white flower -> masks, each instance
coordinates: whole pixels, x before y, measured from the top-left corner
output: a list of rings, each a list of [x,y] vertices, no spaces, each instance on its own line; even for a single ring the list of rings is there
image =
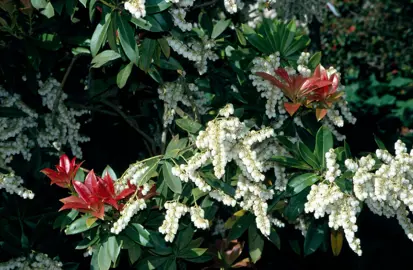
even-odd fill
[[[179,226],[179,221],[182,216],[186,214],[189,210],[187,206],[183,204],[176,202],[166,202],[164,206],[166,210],[167,209],[164,222],[163,223],[159,228],[159,232],[165,235],[165,241],[168,242],[173,242]]]
[[[141,199],[133,200],[135,199],[130,199],[126,205],[124,207],[120,213],[120,218],[115,222],[114,223],[111,229],[111,233],[118,234],[128,225],[131,219],[137,212],[146,208],[147,206],[144,200],[145,199]]]
[[[202,208],[198,207],[191,207],[190,210],[191,220],[196,228],[202,229],[206,229],[209,228],[209,222],[208,220],[204,218],[204,211]]]
[[[146,16],[145,1],[146,0],[130,0],[124,3],[125,10],[128,10],[135,18],[139,18],[138,19]]]

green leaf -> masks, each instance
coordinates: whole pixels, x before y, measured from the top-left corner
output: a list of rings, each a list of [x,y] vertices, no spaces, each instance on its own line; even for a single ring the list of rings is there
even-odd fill
[[[128,254],[129,260],[132,265],[136,262],[137,262],[141,255],[142,251],[142,248],[141,250],[140,246],[137,245],[132,248],[128,249]]]
[[[317,158],[305,144],[301,142],[299,142],[298,147],[300,154],[303,160],[313,168],[316,169],[320,169]]]
[[[137,44],[135,40],[135,32],[134,30],[129,23],[124,17],[117,17],[120,19],[117,19],[118,25],[118,29],[120,42],[123,49],[126,55],[130,61],[137,65],[139,60],[139,50]]]
[[[278,234],[274,228],[271,228],[270,237],[269,235],[269,239],[279,250],[280,248],[280,239]]]
[[[121,57],[118,53],[112,50],[106,50],[96,55],[92,60],[92,68],[98,68],[109,62],[117,59]]]
[[[117,180],[117,176],[113,169],[108,165],[107,165],[103,171],[102,173],[102,177],[103,177],[107,174],[109,174],[109,175],[114,181]]]
[[[353,188],[353,182],[349,180],[348,180],[344,177],[340,177],[334,181],[335,183],[340,189],[343,193],[352,194]]]
[[[400,77],[397,77],[392,79],[389,84],[390,87],[403,87],[408,85],[412,83],[413,83],[413,79]]]
[[[145,72],[148,72],[149,69],[157,46],[156,40],[147,38],[143,40],[142,45],[142,52],[140,58],[139,64],[139,68]]]
[[[254,221],[254,217],[251,213],[247,213],[239,218],[233,226],[228,236],[229,240],[233,240],[237,239],[242,236],[242,235]]]
[[[85,178],[85,172],[81,169],[79,169],[76,174],[74,178],[74,180],[82,182],[84,182]]]
[[[243,24],[242,27],[243,32],[248,42],[260,51],[266,54],[270,54],[273,53],[273,52],[270,45],[264,37],[257,34],[256,33],[252,28],[247,25]]]
[[[86,9],[87,5],[88,0],[79,0],[84,7],[85,7]]]
[[[76,220],[72,223],[69,226],[65,231],[66,235],[71,235],[80,233],[88,230],[97,226],[99,224],[96,222],[89,227],[87,226],[86,222],[89,217],[91,216],[85,215],[84,216]]]
[[[325,168],[326,164],[325,161],[325,153],[327,153],[332,147],[333,149],[333,136],[330,130],[325,126],[321,126],[316,135],[316,143],[314,153],[317,157],[319,162],[321,163],[321,168]]]
[[[312,173],[306,173],[304,174],[296,175],[289,181],[288,186],[292,191],[292,195],[298,194],[306,188],[312,185],[318,181],[320,179],[316,174]]]
[[[98,256],[98,261],[99,269],[102,270],[106,270],[110,269],[111,264],[111,260],[108,254],[107,246],[105,244],[100,246]]]
[[[220,34],[224,32],[227,27],[228,27],[231,22],[231,19],[227,19],[229,20],[221,20],[216,23],[213,28],[213,30],[211,36],[212,39],[216,39]]]
[[[93,57],[95,57],[101,48],[104,44],[106,40],[108,28],[110,24],[111,20],[111,15],[107,14],[104,19],[102,19],[100,23],[97,26],[92,36],[90,43],[90,50],[92,54]]]
[[[143,246],[150,247],[154,246],[153,245],[153,243],[151,243],[151,235],[149,231],[144,228],[141,224],[133,223],[132,222],[131,227],[135,229],[135,234],[133,240]],[[130,234],[127,235],[130,237]]]
[[[184,148],[185,148],[188,142],[188,138],[185,138],[179,139],[179,136],[174,136],[167,146],[164,157],[166,159],[171,158],[175,158],[177,157],[179,152]]]
[[[48,3],[46,0],[31,0],[31,3],[34,8],[39,10],[40,9],[44,9]]]
[[[146,0],[145,5],[145,9],[147,14],[151,14],[161,12],[169,8],[172,4],[171,2],[167,2],[164,0]]]
[[[55,15],[53,6],[51,2],[50,1],[40,13],[47,17],[47,18],[51,18]]]
[[[352,158],[352,156],[349,144],[345,141],[344,142],[344,147],[345,151],[346,159]]]
[[[169,59],[167,59],[161,58],[159,63],[159,67],[163,69],[172,70],[184,70],[180,63],[174,58],[173,57],[169,57]]]
[[[304,255],[308,255],[314,252],[320,247],[324,240],[325,237],[326,227],[324,223],[313,221],[310,225],[307,232],[304,243]]]
[[[110,236],[105,244],[107,245],[107,252],[111,261],[114,263],[116,263],[118,257],[121,249],[121,244],[116,237],[117,236]]]
[[[202,125],[197,122],[194,121],[186,118],[187,119],[179,119],[175,120],[176,124],[182,129],[190,133],[194,134],[198,132],[202,127]]]
[[[77,210],[71,210],[71,211],[66,213],[62,213],[55,221],[53,225],[53,229],[57,229],[58,228],[62,229],[75,220],[79,213]]]
[[[128,63],[130,64],[124,65],[122,66],[117,75],[116,80],[118,87],[121,89],[125,86],[130,75],[133,67],[133,62]]]
[[[284,211],[284,214],[287,219],[292,221],[296,220],[299,215],[304,211],[304,205],[307,201],[307,196],[311,188],[307,188],[298,194],[290,198],[290,199]]]
[[[97,0],[90,0],[89,5],[89,15],[90,21],[92,21],[95,11],[95,5]]]
[[[161,27],[163,26],[151,15],[149,15],[144,18],[146,19],[138,18],[140,19],[134,18],[132,18],[131,21],[133,23],[138,27],[145,30],[152,32],[162,32],[165,30]]]
[[[168,58],[170,57],[170,52],[171,50],[167,40],[165,39],[167,38],[160,38],[158,39],[157,40],[159,45],[165,57]]]
[[[374,139],[376,143],[379,148],[379,149],[386,150],[387,150],[385,145],[381,139],[379,138],[374,134]]]
[[[181,194],[182,192],[182,183],[180,179],[174,175],[173,175],[171,171],[173,166],[172,165],[170,162],[166,161],[165,161],[162,167],[163,176],[165,180],[167,185],[174,193]]]
[[[240,29],[238,28],[234,29],[236,30],[236,33],[238,40],[239,41],[241,45],[246,46],[247,44],[247,42],[244,35]]]
[[[74,0],[70,1],[66,1],[65,5],[66,7],[66,12],[71,18],[74,15],[75,11],[78,1],[79,0]]]
[[[206,248],[192,248],[186,251],[177,257],[181,258],[186,259],[191,259],[199,257],[205,254],[208,249]]]
[[[273,156],[270,160],[278,163],[281,165],[288,167],[300,169],[305,170],[313,170],[309,165],[304,162],[293,158],[280,156]]]
[[[253,263],[255,263],[261,258],[264,246],[264,240],[260,233],[258,231],[255,223],[253,223],[249,226],[248,233],[248,241],[249,253]]]
[[[316,52],[318,53],[313,54],[309,60],[308,65],[308,67],[312,70],[314,70],[317,66],[318,65],[320,64],[322,53],[320,52]]]

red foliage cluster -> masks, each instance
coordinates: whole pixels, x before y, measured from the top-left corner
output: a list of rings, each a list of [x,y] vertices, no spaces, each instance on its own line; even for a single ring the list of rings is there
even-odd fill
[[[284,95],[292,102],[285,102],[284,106],[286,110],[291,116],[303,105],[307,107],[315,103],[317,120],[321,120],[326,115],[328,108],[330,108],[332,104],[340,98],[343,93],[337,91],[339,83],[339,78],[337,74],[328,75],[326,70],[320,65],[318,65],[311,77],[306,78],[299,74],[289,75],[285,69],[281,68],[274,71],[278,77],[277,78],[267,73],[261,72],[255,73],[259,76],[269,81],[274,85],[283,91]]]
[[[110,205],[119,211],[122,207],[119,201],[131,195],[137,191],[137,187],[128,183],[128,187],[123,190],[118,194],[116,194],[113,180],[108,173],[101,178],[96,176],[93,170],[88,173],[85,179],[84,183],[74,180],[74,178],[81,164],[76,164],[76,158],[74,158],[70,161],[67,155],[62,155],[59,161],[59,165],[56,165],[57,172],[48,168],[41,171],[50,178],[51,184],[55,184],[64,188],[74,188],[75,194],[66,198],[59,200],[64,203],[63,207],[59,210],[71,209],[75,209],[81,212],[89,213],[98,218],[103,220],[104,216],[105,204]],[[154,194],[154,189],[150,191]]]

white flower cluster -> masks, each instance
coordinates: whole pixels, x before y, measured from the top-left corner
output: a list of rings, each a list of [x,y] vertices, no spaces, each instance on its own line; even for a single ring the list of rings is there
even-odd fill
[[[52,112],[45,115],[45,130],[39,132],[37,139],[38,144],[42,147],[49,147],[53,145],[70,145],[71,149],[73,155],[79,158],[82,158],[82,152],[79,143],[90,141],[90,138],[79,135],[80,123],[77,122],[76,118],[88,113],[88,111],[71,109],[67,108],[63,101],[68,97],[65,93],[60,93],[60,99],[56,101],[61,90],[61,85],[55,78],[48,78],[45,82],[39,81],[39,88],[38,92],[42,97],[42,103]],[[55,109],[55,104],[57,101],[57,106]]]
[[[409,154],[404,143],[400,140],[395,143],[395,154],[393,157],[388,151],[379,149],[376,152],[376,157],[382,162],[378,164],[373,157],[369,155],[361,158],[358,162],[351,160],[346,160],[345,165],[349,170],[354,172],[353,180],[354,194],[360,200],[365,201],[366,204],[373,213],[386,216],[388,218],[396,216],[400,224],[405,231],[408,237],[413,241],[413,225],[407,216],[408,212],[406,208],[413,212],[413,150]]]
[[[63,265],[60,261],[54,260],[49,258],[47,254],[39,253],[31,254],[26,257],[20,257],[10,260],[6,262],[0,263],[0,270],[14,270],[12,269],[21,270],[21,269],[28,270],[45,270],[43,269],[52,270],[63,270]]]
[[[33,199],[34,197],[34,193],[30,190],[27,189],[22,186],[24,180],[20,177],[13,174],[15,173],[4,174],[0,173],[0,190],[3,189],[7,192],[11,194],[16,194],[25,199]]]
[[[215,41],[206,39],[206,37],[201,40],[203,41],[198,41],[194,40],[190,41],[186,44],[179,40],[173,37],[168,37],[167,40],[171,48],[179,54],[191,61],[195,62],[195,66],[197,69],[199,74],[202,75],[206,73],[207,69],[207,60],[216,61],[219,57],[212,50],[215,46]]]
[[[165,209],[167,209],[164,222],[163,223],[159,228],[159,232],[165,235],[165,241],[168,242],[172,242],[174,239],[178,229],[179,225],[179,221],[182,216],[186,214],[189,210],[187,206],[178,202],[166,202],[164,205]]]
[[[234,207],[236,204],[237,203],[235,199],[228,195],[223,192],[224,191],[218,190],[214,190],[209,193],[209,196],[219,202],[222,202],[224,205]]]
[[[201,229],[205,229],[209,228],[209,222],[208,220],[204,218],[204,214],[205,214],[203,209],[199,207],[191,207],[190,210],[191,221],[192,221],[195,227]]]
[[[307,197],[307,202],[305,205],[305,213],[314,213],[314,217],[317,219],[323,217],[327,214],[329,218],[329,227],[338,230],[341,226],[344,230],[345,236],[349,244],[350,248],[360,256],[362,253],[360,246],[360,240],[354,236],[358,229],[356,222],[357,218],[356,215],[361,211],[359,201],[355,198],[342,192],[338,186],[334,183],[327,184],[323,183],[311,185],[311,190]]]
[[[134,17],[138,19],[146,16],[145,1],[146,0],[130,0],[124,3],[125,10],[129,11]]]
[[[191,83],[187,83],[179,79],[174,82],[167,82],[160,86],[158,89],[159,98],[164,101],[164,116],[163,114],[164,128],[171,124],[174,118],[178,104],[179,102],[188,107],[192,107],[192,103],[196,106],[198,110],[203,112],[207,109],[204,106],[206,102],[205,99],[205,95],[195,84]]]
[[[269,1],[265,0],[259,0],[254,3],[255,4],[250,4],[248,10],[248,25],[253,28],[256,28],[263,20],[263,18],[266,18],[272,20],[276,18],[277,16],[275,9],[269,8],[271,9],[266,8],[264,3]]]
[[[185,20],[186,15],[186,11],[182,8],[174,8],[170,9],[170,13],[171,13],[174,25],[178,27],[183,31],[191,31],[193,27],[193,24]]]
[[[126,205],[124,207],[120,213],[120,218],[115,222],[114,223],[110,231],[115,234],[119,234],[129,223],[131,219],[137,212],[146,208],[147,206],[144,200],[145,199],[130,199]]]
[[[230,117],[229,116],[234,114],[234,108],[232,104],[227,104],[224,108],[220,109],[218,114],[221,116],[224,116],[226,118]]]
[[[284,100],[283,101],[284,96],[283,92],[277,87],[273,85],[270,81],[266,80],[259,76],[255,75],[256,72],[264,72],[269,74],[275,76],[274,70],[278,69],[280,66],[280,61],[279,52],[277,52],[269,56],[265,59],[260,57],[255,58],[252,63],[253,63],[253,67],[251,69],[252,74],[249,75],[249,79],[252,80],[252,84],[256,87],[257,91],[261,93],[261,96],[267,99],[266,108],[266,113],[269,118],[277,118],[277,123],[278,121],[280,127],[287,117],[286,112],[283,106]],[[277,114],[276,109],[279,109]]]
[[[276,218],[272,218],[270,219],[272,224],[277,227],[281,228],[285,227],[285,223],[280,220]]]
[[[251,211],[256,217],[256,223],[257,227],[263,235],[268,236],[270,232],[271,227],[270,226],[272,220],[270,218],[267,214],[268,206],[267,201],[273,198],[274,192],[273,190],[268,190],[264,184],[252,182],[240,174],[237,182],[237,186],[235,198],[238,199],[242,199],[240,205],[244,210]]]
[[[312,73],[308,66],[307,66],[309,61],[310,55],[310,53],[306,52],[302,52],[297,62],[298,65],[297,70],[303,77],[310,77]]]
[[[181,181],[186,182],[190,180],[203,192],[207,192],[211,191],[211,186],[206,183],[201,177],[197,171],[210,157],[210,153],[211,152],[207,151],[203,153],[197,153],[190,159],[186,165],[182,164],[178,166],[172,168],[172,174],[180,178]]]
[[[300,231],[303,236],[306,237],[309,225],[309,224],[303,216],[299,216],[294,223],[294,228]]]
[[[127,169],[119,180],[115,182],[115,186],[119,191],[122,190],[127,187],[127,181],[130,181],[130,184],[137,185],[139,185],[139,182],[148,170],[150,168],[145,164],[139,161],[135,163],[130,165],[128,169]]]
[[[314,16],[319,22],[323,22],[323,12],[327,3],[327,0],[303,0],[299,1],[291,0],[279,0],[275,1],[271,1],[271,8],[281,11],[282,14],[284,14],[284,18],[288,20],[294,18],[298,16],[299,20],[305,22],[311,22]]]
[[[236,13],[238,9],[237,2],[236,0],[224,0],[224,5],[226,9],[228,12],[228,13],[232,14]]]
[[[341,175],[341,171],[339,168],[339,166],[336,161],[337,156],[334,151],[335,150],[331,148],[325,155],[326,166],[327,170],[325,174],[325,179],[330,182],[333,183],[337,177],[338,177]]]

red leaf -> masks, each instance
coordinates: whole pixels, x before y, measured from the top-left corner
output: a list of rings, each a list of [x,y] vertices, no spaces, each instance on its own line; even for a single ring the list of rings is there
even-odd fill
[[[98,186],[97,178],[93,170],[93,168],[87,175],[85,179],[85,184],[87,188],[91,191],[93,191],[97,190]]]
[[[284,105],[284,107],[286,110],[290,115],[291,116],[293,116],[296,111],[300,108],[301,104],[295,103],[296,104],[290,103],[285,102]]]
[[[325,116],[327,113],[327,109],[321,109],[317,108],[316,111],[316,117],[318,121],[322,120]]]
[[[82,183],[78,181],[73,181],[73,185],[77,193],[82,200],[86,202],[90,202],[91,200],[92,191],[85,185]]]

